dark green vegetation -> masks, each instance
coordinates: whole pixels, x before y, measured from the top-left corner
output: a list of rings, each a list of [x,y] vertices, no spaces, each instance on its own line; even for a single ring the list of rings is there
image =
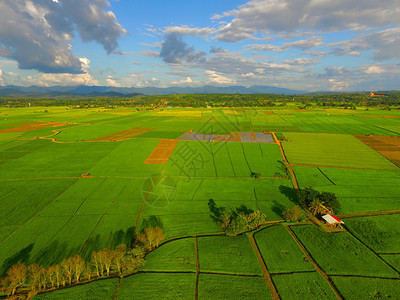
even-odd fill
[[[149,227],[160,227],[165,235],[166,243],[146,255],[146,264],[139,273],[122,279],[120,287],[117,279],[102,280],[37,296],[52,299],[97,298],[112,299],[116,293],[118,299],[161,297],[174,299],[199,297],[204,299],[243,298],[268,298],[272,295],[265,279],[263,262],[281,299],[335,297],[335,290],[345,298],[352,298],[352,279],[362,290],[360,300],[373,294],[398,298],[400,293],[396,287],[399,282],[399,211],[393,211],[391,215],[382,215],[386,210],[398,210],[400,206],[400,174],[398,166],[353,136],[371,134],[398,138],[400,131],[400,112],[373,108],[353,110],[316,106],[300,111],[291,102],[286,106],[276,101],[274,110],[263,108],[211,109],[152,109],[146,112],[143,107],[135,107],[71,109],[64,107],[0,108],[0,278],[13,265],[38,263],[46,267],[78,254],[88,262],[93,252],[123,244],[131,247],[136,234]],[[313,189],[317,195],[336,195],[335,213],[344,218],[346,232],[326,233],[305,217],[300,223],[280,224],[283,212],[299,203],[295,186],[296,181],[301,190]],[[241,132],[274,132],[282,144],[287,163],[278,144],[194,141],[179,141],[166,164],[143,164],[162,139],[175,139],[190,130],[205,134],[225,134]],[[239,230],[228,231],[221,227],[222,208],[231,221],[259,211],[262,218],[254,223],[240,223]],[[246,235],[226,236],[256,228],[260,230],[254,234],[256,245]],[[308,252],[321,269],[322,275],[307,257]],[[297,243],[288,229],[292,230],[302,245]],[[51,121],[60,123],[58,127],[51,127]],[[351,215],[368,212],[372,216]],[[333,288],[327,281],[324,274],[333,282]],[[293,168],[296,180],[290,175]],[[216,206],[209,205],[211,198]],[[398,151],[395,145],[390,151]]]

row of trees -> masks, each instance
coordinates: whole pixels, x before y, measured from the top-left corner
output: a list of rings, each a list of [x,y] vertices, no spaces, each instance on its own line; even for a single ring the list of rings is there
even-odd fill
[[[0,287],[1,293],[11,296],[19,292],[28,292],[33,295],[40,291],[44,291],[76,284],[82,281],[91,281],[100,278],[108,277],[112,275],[123,276],[137,272],[140,267],[144,265],[146,253],[157,247],[165,238],[162,228],[157,227],[155,228],[147,228],[142,232],[136,235],[134,244],[132,248],[128,248],[126,244],[121,244],[114,249],[107,249],[92,252],[90,259],[86,262],[79,254],[65,259],[58,264],[46,267],[35,263],[28,265],[22,263],[18,263],[10,267],[7,272],[5,277],[0,278]]]

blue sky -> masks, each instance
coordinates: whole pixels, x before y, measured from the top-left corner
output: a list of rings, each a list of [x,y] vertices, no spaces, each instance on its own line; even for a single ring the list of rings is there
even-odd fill
[[[110,0],[5,0],[0,3],[0,85],[102,85],[132,87],[159,86],[190,86],[267,85],[313,91],[320,90],[348,91],[359,90],[399,89],[400,75],[400,8],[397,0],[361,0],[357,1],[339,0],[334,1],[320,0],[213,0],[190,1],[176,0],[162,1]]]

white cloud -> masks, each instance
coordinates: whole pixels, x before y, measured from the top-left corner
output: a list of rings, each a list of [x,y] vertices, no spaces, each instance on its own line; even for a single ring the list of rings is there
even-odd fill
[[[224,74],[211,70],[206,70],[205,72],[210,83],[214,83],[218,85],[231,85],[236,83],[237,82],[233,79],[228,77]]]
[[[182,26],[171,26],[167,27],[164,29],[164,33],[168,34],[175,33],[182,35],[188,35],[197,36],[195,35],[206,37],[214,33],[215,29],[208,27],[199,28],[195,27],[191,27],[184,25]]]
[[[186,77],[188,78],[176,81],[172,81],[171,84],[174,85],[189,85],[193,83],[193,81],[190,77]]]
[[[35,69],[41,72],[52,73],[84,73],[83,65],[77,56],[72,53],[70,42],[78,32],[83,42],[94,41],[102,45],[108,53],[112,53],[118,46],[117,39],[127,32],[117,21],[113,12],[105,10],[111,5],[107,0],[62,0],[56,1],[34,0],[14,0],[12,1],[0,1],[0,55],[17,61],[20,69]]]
[[[108,86],[117,87],[121,87],[121,84],[118,83],[115,78],[112,78],[114,77],[109,75],[106,79],[106,82]]]
[[[252,0],[232,11],[225,12],[221,15],[215,15],[212,19],[218,19],[232,17],[233,19],[225,25],[221,27],[216,35],[216,39],[223,41],[228,41],[233,42],[245,39],[254,38],[257,33],[268,35],[271,32],[282,34],[308,30],[323,32],[327,32],[345,30],[363,30],[371,28],[377,28],[394,25],[400,23],[400,8],[398,0],[388,0],[376,1],[372,0],[358,1],[338,0],[334,1],[320,0]]]

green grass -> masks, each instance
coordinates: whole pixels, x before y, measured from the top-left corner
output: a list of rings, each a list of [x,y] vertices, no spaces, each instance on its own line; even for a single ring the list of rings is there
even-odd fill
[[[351,167],[358,168],[385,170],[397,170],[398,167],[354,137],[349,135],[329,134],[307,133],[284,133],[289,142],[283,142],[282,144],[288,159],[290,163],[323,166]]]
[[[107,299],[112,300],[113,298],[119,283],[119,279],[115,278],[113,279],[103,280],[90,283],[70,288],[63,289],[41,294],[35,296],[34,299],[43,300],[50,299],[65,300],[94,299]]]
[[[198,238],[198,250],[199,254],[200,270],[203,271],[219,272],[235,274],[252,274],[261,275],[262,272],[249,240],[246,235],[244,235],[237,237],[204,237]]]
[[[256,241],[267,267],[269,272],[273,273],[284,272],[309,271],[315,270],[314,266],[309,262],[304,260],[305,256],[295,241],[284,226],[280,225],[267,228],[255,234]]]
[[[331,277],[334,284],[345,299],[371,299],[376,298],[381,299],[400,299],[400,287],[399,280],[382,279],[368,278],[346,277],[336,277]]]
[[[400,215],[387,215],[370,217],[356,218],[352,218],[345,220],[346,226],[351,233],[361,240],[376,252],[381,253],[400,253]]]
[[[295,300],[296,299],[337,299],[333,291],[329,285],[319,273],[314,272],[312,273],[299,273],[280,275],[273,275],[272,279],[282,300],[291,299]]]
[[[208,274],[199,274],[199,280],[198,295],[199,299],[269,299],[273,299],[265,283],[261,277],[245,277]]]
[[[333,233],[328,233],[315,226],[295,226],[291,228],[317,263],[327,274],[379,276],[386,277],[398,277],[398,274],[385,264],[381,259],[353,237],[346,232]]]
[[[149,271],[196,271],[196,260],[194,238],[188,238],[186,239],[182,239],[170,242],[163,245],[151,252],[146,256],[146,263],[142,270]]]
[[[146,274],[140,273],[123,279],[117,295],[116,299],[147,299],[155,297],[156,295],[160,296],[164,299],[191,299],[194,297],[195,283],[195,274],[183,274],[151,273]]]

